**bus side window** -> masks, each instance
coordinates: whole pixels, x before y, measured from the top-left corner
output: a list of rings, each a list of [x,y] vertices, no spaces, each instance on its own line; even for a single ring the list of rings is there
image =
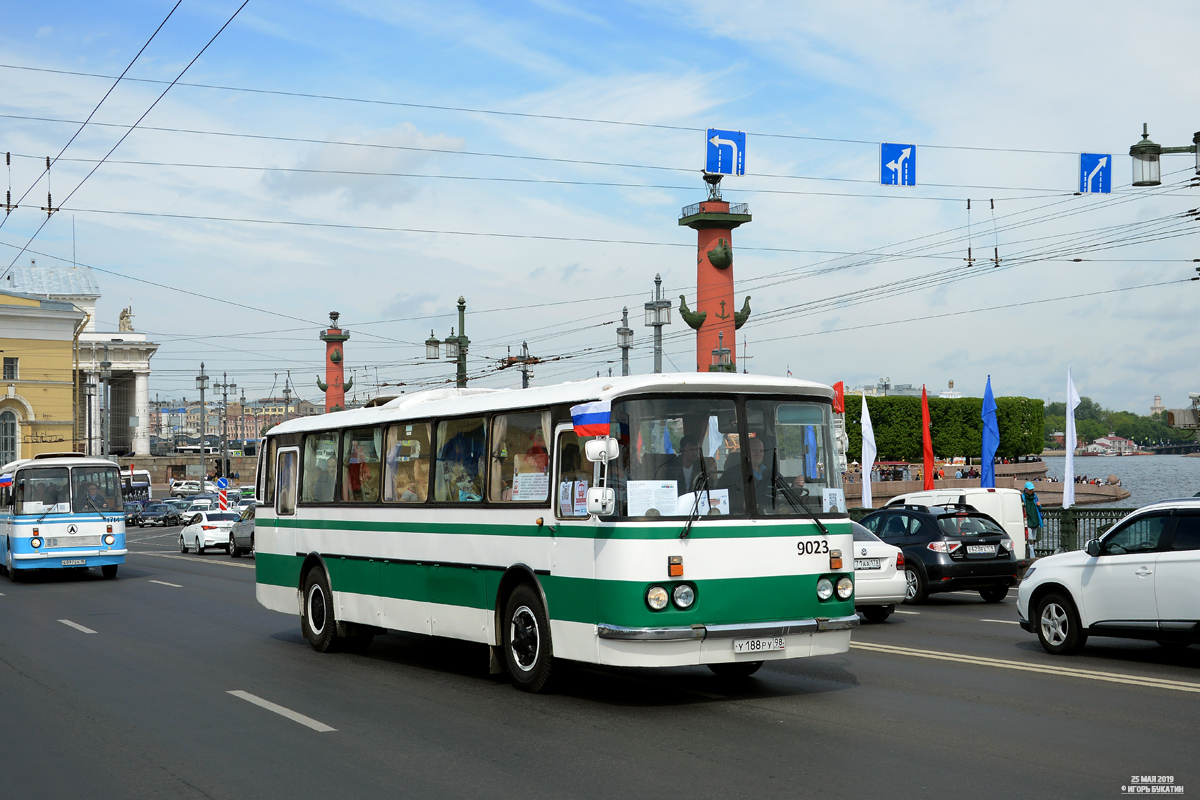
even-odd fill
[[[546,446],[546,430],[549,426],[549,412],[534,411],[502,414],[493,417],[490,443],[489,500],[493,502],[545,502],[549,491],[549,452]]]
[[[483,480],[485,468],[485,423],[482,417],[441,421],[438,425],[437,438],[438,452],[435,481],[435,500],[442,502],[478,502],[482,500]]]
[[[290,449],[278,453],[277,488],[277,494],[278,500],[277,513],[281,515],[294,515],[296,507],[298,451],[294,449]]]
[[[341,500],[351,502],[378,502],[380,493],[380,477],[381,465],[380,452],[382,448],[382,431],[378,428],[367,428],[347,431],[343,437]]]
[[[336,500],[338,450],[338,434],[335,430],[307,434],[304,438],[303,482],[300,494],[300,501],[308,503],[330,503]]]
[[[426,422],[391,424],[387,429],[383,498],[385,502],[425,503],[428,495],[430,471],[430,423]]]
[[[563,518],[587,517],[586,495],[591,475],[585,470],[580,440],[573,430],[568,429],[560,432],[557,447],[557,472],[555,504],[556,515]]]

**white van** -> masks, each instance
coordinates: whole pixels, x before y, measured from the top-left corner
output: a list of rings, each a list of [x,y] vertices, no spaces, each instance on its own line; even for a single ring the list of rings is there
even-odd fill
[[[1024,561],[1030,557],[1026,554],[1025,530],[1022,494],[1020,490],[1005,488],[976,488],[942,489],[907,493],[892,498],[886,506],[910,505],[933,506],[947,504],[964,503],[991,517],[1003,527],[1015,544],[1017,560]]]

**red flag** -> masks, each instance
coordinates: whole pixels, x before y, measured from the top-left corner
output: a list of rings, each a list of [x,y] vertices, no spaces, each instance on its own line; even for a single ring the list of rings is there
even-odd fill
[[[835,395],[833,401],[833,409],[834,413],[845,414],[844,397],[844,382],[840,381],[833,385]]]
[[[934,467],[934,457],[931,438],[931,424],[928,403],[925,387],[923,384],[921,400],[922,426],[923,458],[923,490],[931,490],[935,488],[933,475]]]

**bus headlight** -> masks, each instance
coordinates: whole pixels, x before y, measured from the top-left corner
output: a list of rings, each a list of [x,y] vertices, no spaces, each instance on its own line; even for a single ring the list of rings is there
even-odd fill
[[[660,586],[651,586],[646,593],[646,602],[650,608],[657,611],[665,608],[668,602],[669,596],[666,590]]]
[[[43,541],[39,538],[35,537],[30,540],[31,547],[36,549],[41,547]]]
[[[849,599],[853,592],[853,581],[847,576],[843,576],[837,581],[836,589],[838,597],[843,600]]]
[[[695,591],[689,584],[680,584],[675,587],[672,595],[675,606],[681,610],[689,608],[694,603],[695,597]]]
[[[816,592],[820,600],[827,600],[833,595],[834,589],[833,583],[828,578],[822,577],[817,583]]]
[[[115,536],[111,534],[107,534],[104,538],[104,544],[112,546],[115,542]]]

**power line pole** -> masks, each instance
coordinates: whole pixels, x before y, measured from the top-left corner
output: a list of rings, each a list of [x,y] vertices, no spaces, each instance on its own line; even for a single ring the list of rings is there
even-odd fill
[[[628,308],[623,306],[622,325],[617,329],[618,341],[618,346],[621,351],[622,376],[629,376],[629,351],[632,345],[633,329],[630,328],[628,322]]]
[[[209,377],[205,372],[205,364],[201,362],[200,374],[196,378],[196,386],[200,393],[199,422],[199,468],[200,472],[199,479],[200,491],[204,492],[204,478],[206,418],[205,403],[205,392],[207,388]]]
[[[222,373],[222,382],[214,384],[214,388],[222,392],[222,451],[221,476],[227,477],[229,472],[228,439],[228,398],[229,390],[238,388],[235,383],[227,383],[227,372]]]
[[[532,373],[529,368],[531,364],[541,363],[538,358],[530,356],[528,348],[527,342],[522,342],[522,354],[515,357],[510,354],[500,364],[501,369],[506,368],[516,365],[519,365],[522,376],[522,389],[529,388],[529,381],[532,376]]]
[[[670,315],[671,301],[663,299],[661,286],[662,282],[661,275],[656,273],[655,280],[655,299],[645,304],[645,325],[654,328],[654,373],[662,373],[662,327],[670,323]]]

